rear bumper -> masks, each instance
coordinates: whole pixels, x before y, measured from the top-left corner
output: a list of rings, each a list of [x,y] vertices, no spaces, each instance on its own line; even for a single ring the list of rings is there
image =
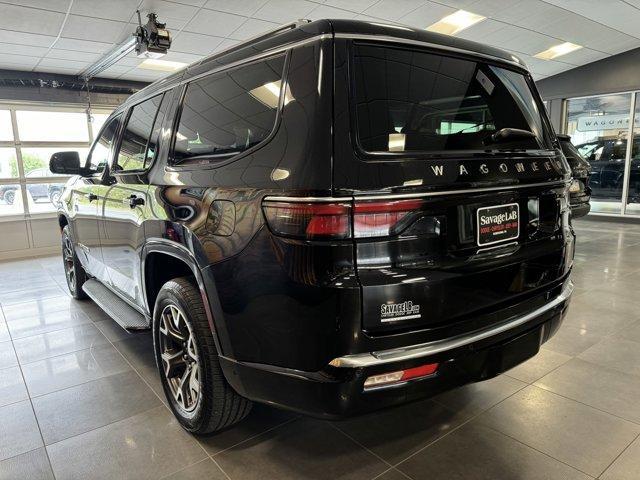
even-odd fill
[[[571,204],[570,206],[573,218],[577,218],[582,217],[586,215],[590,212],[590,204],[588,200],[586,202],[582,203]]]
[[[227,379],[238,393],[252,400],[270,404],[318,417],[339,418],[432,396],[457,386],[491,378],[534,356],[542,345],[557,331],[566,312],[573,288],[568,280],[559,295],[540,308],[487,329],[445,340],[384,351],[344,356],[334,360],[323,371],[305,372],[267,365],[244,363],[221,357],[221,365]],[[371,375],[411,368],[430,363],[439,363],[440,367],[434,376],[364,392],[364,381]]]
[[[587,185],[586,189],[576,192],[570,194],[570,207],[572,214],[573,218],[578,218],[587,215],[590,210],[590,206],[591,190]],[[579,178],[584,184],[588,183],[587,179]]]

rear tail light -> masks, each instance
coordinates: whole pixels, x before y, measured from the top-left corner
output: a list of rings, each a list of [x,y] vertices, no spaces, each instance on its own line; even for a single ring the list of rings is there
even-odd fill
[[[407,223],[402,221],[421,207],[423,202],[421,200],[411,199],[406,200],[383,202],[356,202],[354,208],[354,237],[361,238],[387,236],[397,232]]]
[[[364,384],[365,390],[387,386],[391,386],[397,384],[401,384],[410,380],[414,380],[431,376],[435,374],[438,368],[439,364],[435,363],[436,364],[428,364],[404,370],[397,371],[371,376],[367,378]]]
[[[581,181],[577,179],[574,179],[570,185],[569,192],[571,193],[575,193],[579,192],[584,189],[583,185]]]
[[[351,233],[350,216],[350,205],[346,203],[314,203],[280,202],[264,201],[263,208],[267,221],[274,233],[290,237],[308,239],[341,239],[350,238]]]
[[[343,202],[289,202],[265,200],[263,206],[266,219],[273,232],[283,236],[304,239],[336,239],[381,237],[397,234],[409,224],[414,213],[420,209],[423,204],[423,200],[407,199],[409,200],[360,202],[349,203]]]

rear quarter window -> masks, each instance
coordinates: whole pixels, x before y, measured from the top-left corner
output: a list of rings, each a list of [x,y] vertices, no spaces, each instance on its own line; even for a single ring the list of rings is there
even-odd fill
[[[204,163],[229,159],[259,144],[269,136],[274,128],[280,103],[283,82],[285,54],[206,76],[188,84],[175,137],[172,159],[173,164],[183,164]]]

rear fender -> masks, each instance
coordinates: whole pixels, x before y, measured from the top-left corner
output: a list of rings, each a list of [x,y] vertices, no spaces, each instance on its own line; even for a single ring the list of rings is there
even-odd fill
[[[147,293],[146,276],[146,260],[151,253],[160,253],[171,256],[181,261],[187,265],[193,274],[201,294],[209,325],[212,332],[218,353],[224,355],[223,342],[220,341],[220,329],[216,327],[224,323],[215,284],[203,275],[201,270],[194,257],[188,249],[180,244],[168,240],[154,239],[147,242],[142,250],[141,267],[141,278],[143,283],[142,287],[145,294],[145,306],[152,317],[154,305],[150,305]]]

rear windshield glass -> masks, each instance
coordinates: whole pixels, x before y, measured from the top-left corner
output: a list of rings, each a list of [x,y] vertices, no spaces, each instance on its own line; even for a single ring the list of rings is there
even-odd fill
[[[355,88],[358,138],[361,147],[368,152],[440,152],[468,150],[529,149],[547,148],[548,144],[538,103],[534,97],[524,75],[510,70],[479,62],[413,50],[383,46],[354,44]],[[495,138],[493,134],[504,128],[523,130]]]

